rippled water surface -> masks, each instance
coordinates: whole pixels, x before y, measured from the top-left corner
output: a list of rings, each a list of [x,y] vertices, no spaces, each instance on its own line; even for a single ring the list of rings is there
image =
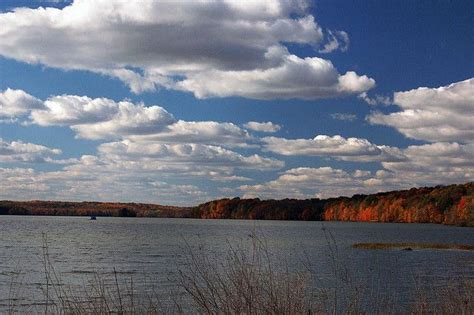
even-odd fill
[[[351,248],[352,244],[358,242],[417,242],[474,244],[474,229],[428,224],[393,224],[371,223],[274,221],[210,220],[141,218],[98,218],[95,222],[83,217],[0,216],[0,312],[5,311],[12,281],[22,280],[22,289],[19,294],[24,305],[37,303],[44,277],[42,258],[42,235],[46,232],[51,261],[65,283],[81,285],[92,273],[111,274],[115,269],[119,274],[132,277],[154,279],[154,285],[158,291],[168,292],[175,284],[172,276],[179,264],[185,241],[192,246],[203,244],[214,253],[225,253],[229,244],[245,241],[255,231],[264,237],[271,252],[277,257],[287,259],[290,266],[296,265],[303,259],[311,262],[321,279],[331,279],[332,273],[327,234],[323,226],[336,238],[337,256],[358,280],[364,282],[366,287],[372,290],[384,289],[398,294],[401,301],[405,299],[416,281],[432,286],[442,286],[459,276],[466,278],[474,278],[474,252],[458,250],[422,250],[404,251],[399,249],[385,250],[364,250]]]

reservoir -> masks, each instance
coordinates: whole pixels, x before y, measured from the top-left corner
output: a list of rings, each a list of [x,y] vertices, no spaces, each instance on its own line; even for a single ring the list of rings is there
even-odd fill
[[[247,246],[255,236],[264,241],[273,261],[277,264],[284,261],[291,271],[304,266],[311,266],[320,286],[330,288],[335,285],[334,278],[346,272],[350,279],[345,284],[363,289],[365,295],[386,295],[398,304],[407,305],[411,303],[416,290],[446,286],[461,279],[471,282],[474,278],[474,252],[462,250],[415,249],[411,250],[395,249],[370,250],[352,248],[353,243],[390,242],[461,244],[474,245],[474,230],[469,228],[430,224],[282,221],[214,220],[146,218],[118,218],[100,217],[92,221],[87,217],[0,216],[0,313],[6,312],[12,295],[12,287],[19,288],[13,297],[19,300],[19,309],[32,311],[41,306],[42,292],[45,282],[43,255],[44,240],[43,235],[47,236],[48,258],[63,283],[74,288],[81,288],[94,275],[100,275],[106,279],[113,279],[117,274],[121,282],[132,279],[137,293],[149,291],[151,282],[154,291],[166,298],[173,294],[179,294],[175,276],[178,269],[186,268],[183,258],[188,250],[204,250],[216,259],[224,259],[230,246]],[[334,267],[335,263],[339,268],[336,276]]]

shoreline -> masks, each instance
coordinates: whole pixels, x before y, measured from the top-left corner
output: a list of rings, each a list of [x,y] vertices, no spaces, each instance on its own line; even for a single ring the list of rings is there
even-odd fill
[[[408,190],[392,191],[366,195],[357,194],[350,197],[341,197],[325,199],[300,199],[262,200],[258,198],[249,199],[233,198],[214,200],[191,207],[182,207],[165,205],[140,203],[106,202],[85,201],[81,202],[49,201],[36,200],[30,201],[22,201],[0,200],[0,215],[6,214],[15,215],[53,215],[76,216],[115,217],[147,217],[180,218],[223,219],[322,221],[379,222],[404,223],[430,223],[463,226],[474,226],[474,181],[469,183],[444,186],[413,188]]]

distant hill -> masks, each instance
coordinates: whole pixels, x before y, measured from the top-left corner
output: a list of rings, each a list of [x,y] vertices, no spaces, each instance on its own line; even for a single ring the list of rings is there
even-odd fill
[[[36,201],[0,201],[0,214],[21,215],[51,215],[141,217],[205,218],[210,219],[260,219],[283,220],[325,220],[352,221],[437,223],[467,226],[474,226],[474,182],[464,184],[432,187],[414,188],[407,190],[387,192],[368,195],[355,195],[351,197],[343,197],[327,199],[309,199],[303,200],[291,199],[275,200],[243,199],[237,198],[216,200],[204,203],[194,207],[178,207],[136,203],[88,202]]]

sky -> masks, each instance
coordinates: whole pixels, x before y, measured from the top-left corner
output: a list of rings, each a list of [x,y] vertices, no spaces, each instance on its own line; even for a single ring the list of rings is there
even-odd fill
[[[474,1],[336,1],[332,0],[166,1],[77,0],[73,1],[19,1],[3,0],[0,6],[0,199],[89,200],[191,205],[218,198],[235,197],[270,199],[297,198],[322,198],[474,181]]]

